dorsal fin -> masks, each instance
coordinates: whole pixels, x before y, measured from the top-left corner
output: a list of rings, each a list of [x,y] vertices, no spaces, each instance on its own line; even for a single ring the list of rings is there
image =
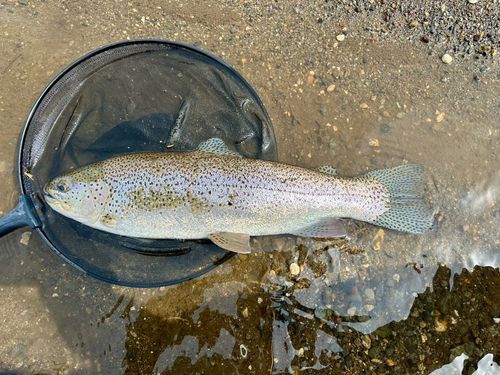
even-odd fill
[[[218,138],[211,138],[206,141],[200,144],[198,148],[199,151],[210,152],[223,155],[242,157],[239,153],[230,150],[226,145],[222,139]]]
[[[337,175],[336,169],[333,167],[329,165],[324,165],[316,168],[316,170],[320,171],[320,172],[332,175]]]

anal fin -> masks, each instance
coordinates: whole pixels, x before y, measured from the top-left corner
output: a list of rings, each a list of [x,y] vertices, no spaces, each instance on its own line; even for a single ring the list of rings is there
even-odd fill
[[[249,242],[250,236],[246,234],[223,232],[219,233],[214,233],[209,235],[208,238],[218,246],[224,249],[238,253],[246,254],[251,252],[251,248]]]
[[[327,219],[329,220],[324,220],[303,228],[299,228],[298,230],[292,232],[291,234],[299,236],[317,238],[332,238],[345,237],[346,233],[339,219]]]

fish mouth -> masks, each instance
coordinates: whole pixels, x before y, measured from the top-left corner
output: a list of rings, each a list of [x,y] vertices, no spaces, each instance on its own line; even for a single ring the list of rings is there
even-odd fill
[[[51,206],[62,207],[61,203],[56,199],[50,195],[46,193],[45,192],[44,197],[45,201]]]

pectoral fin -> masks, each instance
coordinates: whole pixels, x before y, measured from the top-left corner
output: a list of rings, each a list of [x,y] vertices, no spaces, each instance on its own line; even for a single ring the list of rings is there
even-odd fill
[[[238,253],[246,254],[251,252],[251,248],[249,242],[250,236],[246,234],[242,234],[225,232],[215,233],[209,235],[208,238],[218,246],[224,249]]]
[[[303,228],[300,228],[292,233],[291,234],[299,236],[318,238],[332,238],[345,237],[346,233],[342,225],[338,219],[328,219]]]
[[[100,219],[102,224],[103,224],[108,227],[115,228],[117,225],[119,221],[118,218],[113,215],[108,213],[108,214],[103,215]]]

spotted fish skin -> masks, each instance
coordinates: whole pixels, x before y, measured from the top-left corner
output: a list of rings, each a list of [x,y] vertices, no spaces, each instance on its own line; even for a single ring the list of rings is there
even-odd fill
[[[425,233],[434,230],[434,216],[421,200],[419,193],[421,181],[422,167],[417,165],[400,166],[401,172],[389,173],[392,169],[376,171],[354,178],[343,178],[315,170],[273,162],[246,158],[203,150],[188,152],[147,153],[126,155],[106,160],[69,172],[50,181],[45,188],[47,202],[58,212],[95,228],[128,237],[152,238],[201,239],[219,233],[231,233],[257,236],[287,233],[326,237],[332,234],[330,223],[338,218],[351,218],[377,224],[377,220],[384,219],[384,226],[389,227],[395,223],[395,229],[413,233]],[[403,173],[412,175],[415,183],[405,182],[404,190],[412,199],[412,205],[418,208],[417,224],[405,223],[405,211],[394,220],[391,213],[395,206],[391,201],[398,197],[405,204],[404,194],[399,194],[391,184],[400,184],[398,176],[402,174],[405,181],[410,178]],[[388,174],[385,185],[378,180]]]

